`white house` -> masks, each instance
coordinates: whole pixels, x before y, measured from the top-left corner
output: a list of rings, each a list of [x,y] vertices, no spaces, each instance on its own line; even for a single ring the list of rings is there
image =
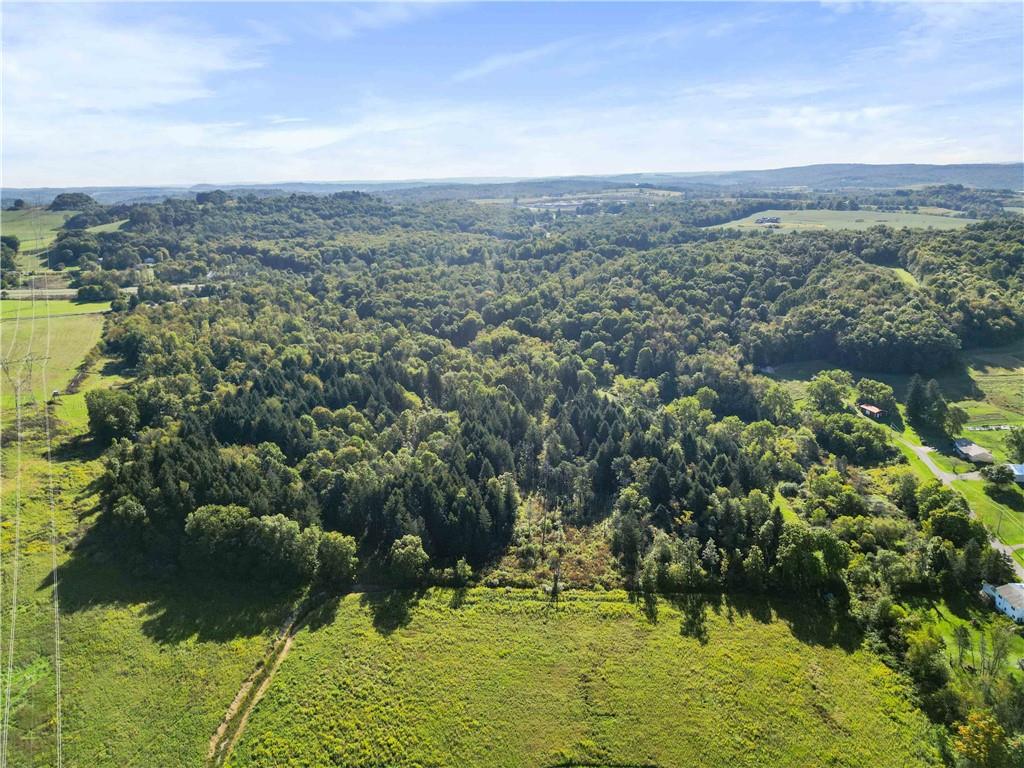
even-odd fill
[[[996,609],[1002,612],[1018,623],[1024,622],[1024,583],[1011,583],[999,587],[983,582],[982,592],[992,598]]]
[[[1013,474],[1013,481],[1019,485],[1024,485],[1024,464],[1008,464]]]
[[[992,463],[994,459],[992,453],[968,439],[964,438],[954,440],[953,446],[957,454],[966,460],[975,463]]]

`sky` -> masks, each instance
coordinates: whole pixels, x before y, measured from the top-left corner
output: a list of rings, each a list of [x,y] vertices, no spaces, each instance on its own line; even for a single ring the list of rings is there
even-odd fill
[[[61,5],[2,3],[2,182],[5,187],[173,184],[528,176],[753,169],[827,162],[916,163],[1000,162],[1024,160],[1024,21],[1021,4],[893,3],[382,3],[129,3]]]

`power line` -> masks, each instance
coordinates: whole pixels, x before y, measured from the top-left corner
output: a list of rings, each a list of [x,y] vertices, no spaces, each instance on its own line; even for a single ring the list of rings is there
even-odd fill
[[[50,512],[52,594],[54,624],[55,715],[56,741],[56,767],[63,768],[61,680],[60,614],[59,609],[57,558],[57,544],[58,538],[56,520],[52,458],[52,447],[49,402],[44,402],[43,409],[45,429],[48,482],[48,497]],[[48,294],[44,298],[46,313],[46,346],[44,360],[49,359],[51,340],[51,321]],[[47,397],[46,363],[41,366],[41,375],[43,398]]]
[[[24,376],[20,379],[13,378],[10,365],[4,365],[4,372],[10,379],[14,388],[17,443],[16,458],[15,513],[15,524],[11,586],[11,613],[9,634],[7,676],[0,745],[0,768],[6,768],[9,754],[8,750],[10,723],[12,686],[14,673],[14,655],[16,639],[18,584],[20,559],[21,490],[23,427],[22,393],[26,380]],[[31,350],[35,340],[35,324],[33,323],[29,334],[28,353],[23,359],[22,373],[28,366],[28,378],[30,397],[32,365]],[[33,292],[31,301],[33,316],[35,300]],[[30,284],[30,291],[34,290],[34,280]]]

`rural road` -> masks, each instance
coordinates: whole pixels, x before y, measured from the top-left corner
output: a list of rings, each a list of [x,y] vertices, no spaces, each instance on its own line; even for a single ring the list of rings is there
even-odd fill
[[[930,470],[942,483],[948,485],[957,480],[978,480],[982,478],[978,471],[957,474],[945,471],[937,466],[928,454],[934,452],[934,448],[927,446],[920,446],[914,445],[905,440],[901,437],[895,436],[896,440],[900,442],[915,453]]]
[[[949,485],[956,480],[977,480],[982,477],[978,471],[957,474],[945,471],[938,467],[928,454],[935,450],[931,447],[914,445],[897,435],[893,435],[897,441],[914,452],[935,476],[945,485]],[[1018,578],[1024,583],[1024,567],[1013,556],[1014,550],[1018,548],[1004,543],[989,532],[989,536],[992,547],[1004,553],[1009,559]],[[977,520],[977,516],[973,509],[970,509],[971,516]]]

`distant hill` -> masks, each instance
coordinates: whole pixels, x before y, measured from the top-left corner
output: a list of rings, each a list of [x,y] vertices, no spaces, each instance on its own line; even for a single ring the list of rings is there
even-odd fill
[[[911,164],[885,165],[851,164],[826,164],[763,170],[700,174],[639,174],[625,179],[665,184],[679,181],[689,184],[706,184],[747,188],[790,187],[804,187],[814,189],[867,188],[896,188],[922,185],[955,184],[979,188],[1020,190],[1024,185],[1024,163],[933,165]]]
[[[0,199],[5,208],[14,199],[21,198],[31,205],[49,204],[59,193],[84,193],[104,204],[157,201],[170,197],[191,197],[197,192],[220,188],[229,191],[245,191],[257,194],[292,193],[301,194],[326,194],[354,190],[380,194],[399,200],[486,198],[589,192],[635,184],[703,191],[725,188],[752,190],[794,187],[815,190],[858,189],[883,189],[942,184],[958,184],[976,188],[1021,190],[1024,186],[1024,162],[945,165],[905,164],[880,165],[858,164],[824,164],[773,169],[718,172],[677,172],[535,178],[489,178],[392,181],[287,182],[236,185],[150,186],[40,188],[7,188],[0,191]]]

